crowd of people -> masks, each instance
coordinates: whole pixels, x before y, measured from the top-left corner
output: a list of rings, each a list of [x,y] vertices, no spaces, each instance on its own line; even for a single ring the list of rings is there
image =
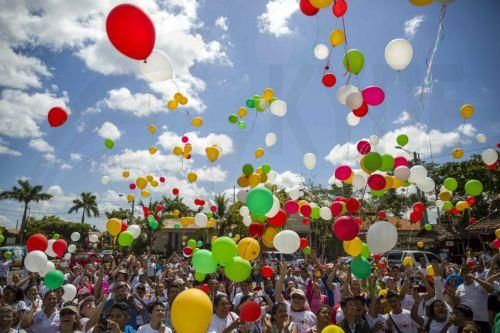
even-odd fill
[[[375,265],[369,278],[360,281],[352,275],[348,264],[319,262],[314,253],[303,263],[276,261],[273,278],[265,278],[259,273],[264,261],[255,261],[250,280],[234,284],[224,276],[222,269],[200,281],[196,281],[190,260],[173,253],[168,259],[153,255],[134,256],[116,252],[107,263],[92,262],[84,267],[61,265],[57,268],[65,272],[65,282],[73,284],[77,290],[76,299],[64,302],[63,288],[49,290],[44,286],[42,278],[37,274],[25,272],[9,272],[12,262],[4,258],[1,271],[3,278],[0,311],[0,332],[84,332],[141,333],[160,332],[164,333],[175,332],[171,318],[172,305],[178,294],[189,288],[199,288],[207,293],[213,303],[213,315],[207,333],[320,333],[326,326],[334,324],[349,333],[380,332],[404,333],[417,332],[443,333],[448,332],[475,333],[500,332],[500,255],[478,257],[473,265],[455,265],[445,261],[432,263],[434,275],[430,275],[423,265]],[[239,317],[241,306],[248,301],[254,301],[261,306],[261,318],[251,323],[241,321]]]

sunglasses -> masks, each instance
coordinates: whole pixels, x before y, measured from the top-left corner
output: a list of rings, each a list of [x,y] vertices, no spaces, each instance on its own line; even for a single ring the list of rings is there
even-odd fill
[[[69,310],[64,310],[60,312],[60,316],[72,315],[76,314],[73,311]]]
[[[294,295],[290,297],[292,298],[290,299],[303,299],[305,298],[300,295]]]

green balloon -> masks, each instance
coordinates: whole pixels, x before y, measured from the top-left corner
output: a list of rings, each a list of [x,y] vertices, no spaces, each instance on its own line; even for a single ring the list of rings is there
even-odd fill
[[[255,95],[253,96],[252,97],[252,98],[256,103],[263,98],[259,95]]]
[[[246,122],[244,121],[238,121],[238,127],[241,129],[245,129],[246,127]]]
[[[187,243],[187,246],[193,249],[195,249],[197,246],[196,241],[193,239],[189,239]]]
[[[3,255],[4,258],[7,259],[11,258],[12,254],[10,251],[6,251]]]
[[[449,201],[445,201],[443,204],[443,210],[447,211],[451,211],[449,210],[453,209],[453,204]]]
[[[428,224],[426,224],[424,228],[426,228],[424,229],[428,231],[432,230],[432,225]]]
[[[361,279],[365,279],[369,277],[370,276],[371,268],[370,264],[366,258],[359,256],[354,258],[353,258],[350,264],[351,269],[352,273],[356,278]]]
[[[359,50],[355,49],[350,49],[352,50],[347,51],[343,58],[343,64],[346,70],[351,73],[356,75],[360,73],[364,66],[364,57],[363,53]]]
[[[174,226],[175,229],[180,228],[180,224],[179,223],[175,223]]]
[[[238,116],[234,114],[230,114],[232,115],[229,115],[228,120],[229,122],[234,124],[238,122]]]
[[[213,212],[208,212],[204,214],[209,218],[212,218],[213,216]]]
[[[153,230],[155,230],[159,228],[159,224],[158,221],[154,220],[150,222],[148,222],[149,227]]]
[[[400,145],[402,147],[406,145],[409,141],[409,139],[407,135],[405,134],[401,134],[397,136],[396,140],[399,146]]]
[[[256,110],[259,112],[261,112],[265,111],[265,108],[261,107],[260,103],[258,101],[256,104]]]
[[[197,240],[197,247],[200,247],[200,249],[203,245],[203,241],[199,240],[198,242]]]
[[[196,281],[201,282],[205,280],[206,275],[200,272],[196,271],[194,276]]]
[[[246,204],[252,214],[259,216],[265,215],[272,208],[273,204],[273,194],[268,188],[264,187],[257,187],[252,189],[248,192]]]
[[[255,100],[253,99],[247,99],[246,103],[247,107],[252,108],[254,108],[256,104]]]
[[[250,176],[254,171],[254,167],[250,164],[246,164],[242,167],[242,171],[245,176]]]
[[[255,222],[262,222],[262,223],[266,221],[267,219],[267,217],[265,215],[259,216],[252,214],[251,215],[252,221]]]
[[[311,253],[311,248],[308,246],[303,249],[303,253],[306,255],[310,255]]]
[[[477,196],[481,194],[483,190],[483,186],[481,182],[478,180],[469,180],[465,185],[465,191],[467,195],[472,196]]]
[[[365,242],[362,242],[362,247],[361,256],[364,258],[368,259],[371,255],[371,253],[368,246]]]
[[[147,219],[149,223],[151,223],[155,221],[156,221],[155,218],[155,216],[151,214],[149,215],[148,215]]]
[[[451,177],[449,177],[444,180],[443,184],[446,189],[450,191],[454,191],[457,189],[458,185],[458,183],[456,179]]]
[[[378,168],[382,171],[390,171],[394,166],[394,158],[389,154],[384,154],[380,157],[382,158],[382,163],[380,167]]]
[[[320,218],[320,207],[314,206],[311,211],[310,217],[315,220]]]
[[[0,235],[0,243],[3,243],[5,239],[3,235],[1,233]]]
[[[217,268],[217,264],[210,251],[208,250],[202,249],[193,254],[192,261],[193,266],[196,271],[197,272],[205,274],[210,274],[215,273]]]
[[[120,233],[118,237],[118,241],[119,245],[124,247],[129,246],[131,245],[134,239],[133,234],[129,231],[124,231]]]
[[[364,158],[363,163],[366,169],[372,172],[377,170],[381,167],[382,163],[382,157],[379,153],[375,152],[371,152],[364,156]]]
[[[250,262],[246,260],[239,257],[235,257],[224,266],[224,272],[228,279],[234,282],[241,282],[246,280],[249,278],[251,271],[251,267]]]
[[[271,170],[271,166],[267,163],[264,163],[261,167],[261,169],[264,174],[268,174]]]
[[[114,141],[111,139],[107,138],[104,143],[106,148],[111,149],[114,147]]]
[[[56,235],[55,233],[52,237],[52,239],[57,240],[60,238],[60,235],[56,233]]]
[[[61,271],[57,270],[54,270],[47,272],[44,278],[44,284],[47,288],[51,290],[60,288],[63,285],[64,281],[64,275]]]
[[[230,262],[237,254],[237,247],[235,242],[232,238],[225,236],[218,238],[213,242],[212,247],[212,256],[218,264],[224,265]]]
[[[403,187],[407,187],[411,185],[411,184],[408,180],[403,182]]]
[[[376,197],[380,197],[384,195],[386,191],[382,190],[378,191],[374,190],[370,190],[370,191],[372,195],[372,196]]]

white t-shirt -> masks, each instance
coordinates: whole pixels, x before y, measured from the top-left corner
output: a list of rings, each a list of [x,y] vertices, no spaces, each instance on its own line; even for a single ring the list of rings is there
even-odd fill
[[[488,322],[488,315],[487,302],[488,294],[475,280],[471,284],[467,285],[464,283],[459,286],[456,291],[456,296],[460,298],[460,303],[468,306],[472,309],[473,313],[473,321],[481,321]]]
[[[156,265],[157,264],[149,262],[151,263],[148,263],[147,272],[148,277],[152,278],[153,277],[155,276],[156,269]]]
[[[51,333],[55,333],[59,332],[59,324],[60,322],[59,311],[56,310],[50,317],[47,317],[43,310],[40,310],[34,313],[32,320],[33,322],[29,328],[29,332],[37,333],[38,332]]]
[[[447,322],[448,322],[449,314],[446,320],[442,322],[439,322],[435,320],[432,321],[429,327],[429,333],[440,333],[442,329],[446,326]],[[457,332],[457,328],[456,326],[452,326],[446,331],[449,333],[453,333]],[[425,328],[429,319],[428,317],[424,316],[424,324],[422,328]]]
[[[392,328],[391,332],[396,333],[398,332],[394,324],[395,323],[399,329],[401,333],[413,333],[416,331],[415,327],[411,318],[410,311],[403,309],[402,308],[402,312],[398,314],[394,314],[391,310],[391,313],[386,315],[386,318],[388,327],[391,327],[392,323]],[[390,316],[394,322],[391,321]]]
[[[316,315],[311,311],[307,310],[303,311],[294,311],[288,302],[285,302],[287,309],[287,313],[291,316],[292,322],[296,325],[298,329],[298,333],[308,333],[313,326],[316,325],[317,321]]]
[[[233,312],[229,312],[228,316],[224,319],[222,319],[215,314],[213,316],[209,327],[207,333],[220,333],[222,332],[236,320],[239,318],[237,314]],[[236,332],[238,331],[234,330],[230,333],[238,333]]]
[[[242,298],[244,296],[242,292],[240,292],[236,294],[232,302],[233,306],[235,307],[239,306]]]
[[[150,324],[145,324],[147,325],[143,325],[138,328],[137,333],[158,333],[159,331],[152,328]],[[172,333],[172,331],[170,328],[166,327],[165,328],[165,333]]]
[[[384,323],[384,327],[387,328],[387,323],[386,319],[383,315],[379,314],[378,315],[376,318],[372,318],[370,314],[368,313],[365,317],[370,328],[371,329],[373,330],[373,328],[376,324],[380,322]],[[372,333],[384,333],[385,331],[385,329],[381,329],[381,330],[375,331]]]

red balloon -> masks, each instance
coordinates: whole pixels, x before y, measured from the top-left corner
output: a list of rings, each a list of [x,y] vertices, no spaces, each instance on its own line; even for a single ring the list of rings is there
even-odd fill
[[[200,206],[204,206],[206,204],[205,200],[200,200]]]
[[[152,22],[148,16],[143,10],[136,6],[131,4],[120,4],[111,10],[106,19],[106,30],[109,40],[116,49],[123,54],[133,59],[140,60],[144,60],[152,53],[155,43],[155,28]]]
[[[346,198],[342,196],[338,196],[336,197],[335,197],[334,201],[338,201],[346,203],[347,202],[347,198]]]
[[[272,267],[265,265],[267,266],[263,266],[261,270],[261,275],[266,278],[270,278],[274,275],[274,271]]]
[[[179,194],[179,189],[175,188],[172,190],[173,195],[177,195],[176,196]]]
[[[162,184],[163,183],[166,181],[165,176],[164,178],[163,176],[159,178],[159,180]]]
[[[62,239],[59,239],[55,241],[52,246],[53,251],[58,255],[58,257],[62,256],[67,247],[67,243],[66,241]]]
[[[143,206],[143,211],[144,213],[149,212],[149,210],[147,206]]]
[[[365,140],[362,140],[357,143],[357,149],[360,154],[364,155],[368,154],[371,150],[371,146],[369,142]]]
[[[304,14],[307,16],[313,16],[317,14],[319,10],[319,9],[315,7],[311,4],[309,0],[300,0],[299,5],[299,7],[303,14]]]
[[[254,322],[260,318],[261,314],[261,308],[259,304],[253,301],[247,301],[241,305],[239,309],[240,311],[239,315],[241,320],[242,321],[248,323]]]
[[[414,203],[412,208],[413,208],[414,211],[419,213],[422,214],[425,210],[425,205],[421,202],[418,202]]]
[[[351,213],[355,213],[359,210],[360,206],[360,204],[358,200],[354,198],[349,198],[346,203],[346,209]]]
[[[187,257],[190,257],[193,253],[193,249],[191,247],[187,246],[185,247],[184,247],[183,251],[183,255]]]
[[[310,219],[307,217],[306,217],[302,220],[302,224],[307,225],[310,223]]]
[[[122,224],[121,228],[121,232],[126,231],[128,227],[128,226],[127,222],[122,220],[121,223]]]
[[[399,156],[394,158],[394,169],[395,169],[399,166],[407,166],[408,168],[408,162],[406,158],[402,156]]]
[[[183,136],[181,139],[181,140],[183,143],[187,143],[189,140],[190,139],[186,136]]]
[[[450,214],[459,215],[461,214],[460,211],[459,212],[456,208],[452,208],[449,212]]]
[[[474,206],[476,203],[476,198],[473,196],[468,196],[466,200],[470,207]]]
[[[331,73],[325,73],[322,78],[322,82],[325,87],[332,87],[335,85],[336,81],[336,77]]]
[[[338,167],[337,167],[335,171],[335,178],[336,178],[342,181],[346,180],[350,177],[352,173],[352,169],[347,165],[342,165]]]
[[[41,234],[33,234],[27,239],[26,244],[27,251],[30,252],[36,250],[38,250],[43,252],[47,249],[48,243],[48,241],[45,235]]]
[[[369,108],[367,103],[363,101],[362,105],[357,109],[353,110],[354,115],[361,118],[367,115]]]
[[[264,226],[262,223],[256,222],[252,222],[248,227],[248,232],[251,237],[260,237],[263,235],[264,231]]]
[[[333,230],[337,238],[338,238],[344,241],[348,241],[354,239],[358,234],[360,230],[359,226],[353,218],[349,216],[341,216],[335,220],[333,226]]]
[[[489,171],[493,171],[496,170],[497,164],[498,163],[494,163],[494,164],[487,166],[487,168]]]
[[[500,247],[500,239],[495,239],[492,244],[495,249],[499,249]]]
[[[473,269],[475,265],[475,262],[473,258],[468,258],[466,262],[467,266],[469,266],[469,268]]]
[[[379,191],[385,188],[386,184],[386,180],[385,179],[382,175],[378,174],[373,174],[371,175],[370,175],[367,182],[369,187],[374,190],[377,191]]]
[[[477,218],[472,217],[469,219],[469,223],[471,223],[472,224],[477,222]]]
[[[308,245],[308,240],[305,238],[300,238],[300,248],[303,249],[307,247]]]
[[[67,113],[63,108],[59,107],[54,107],[49,110],[48,117],[48,121],[51,127],[57,127],[62,125],[67,121],[68,117]]]
[[[163,205],[160,204],[155,207],[156,211],[159,211],[157,212],[162,211],[163,211],[164,208]]]
[[[381,258],[381,255],[377,253],[376,254],[372,254],[373,259],[378,262]]]
[[[347,9],[347,4],[345,0],[335,0],[335,2],[332,8],[333,14],[337,17],[341,17],[346,13]]]
[[[129,185],[130,190],[135,190],[136,188],[136,184],[132,183]]]
[[[210,207],[210,210],[215,213],[217,210],[217,206],[213,205]]]
[[[191,159],[191,154],[188,154],[186,157],[186,159]]]
[[[386,263],[384,261],[380,261],[379,263],[379,267],[382,269],[384,269],[386,267]]]
[[[331,204],[330,209],[333,216],[339,216],[342,212],[343,207],[340,201],[335,201]]]
[[[357,223],[360,228],[361,229],[363,222],[361,218],[359,217],[354,217],[354,221]]]
[[[297,202],[293,200],[288,200],[285,204],[285,210],[289,216],[297,213],[299,210],[299,206]]]
[[[416,223],[420,221],[422,217],[421,214],[415,211],[412,211],[410,214],[410,220],[412,223]]]
[[[385,212],[386,211],[379,211],[378,214],[378,218],[381,220],[385,220],[387,216]]]
[[[203,291],[208,294],[209,293],[209,289],[208,284],[204,284],[198,287]]]
[[[286,212],[282,209],[279,209],[278,213],[274,216],[270,218],[268,218],[268,222],[271,226],[275,227],[279,227],[283,226],[286,222],[287,218]]]
[[[305,204],[300,207],[300,213],[305,217],[309,217],[312,211],[311,205]]]

